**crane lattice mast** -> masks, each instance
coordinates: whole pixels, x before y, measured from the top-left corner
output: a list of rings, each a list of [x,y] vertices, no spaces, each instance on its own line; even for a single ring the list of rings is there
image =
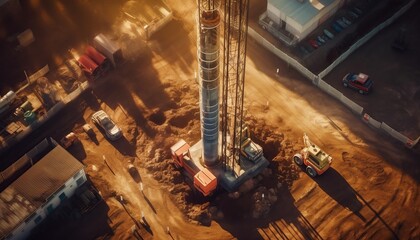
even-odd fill
[[[235,164],[239,163],[242,133],[243,115],[244,89],[246,57],[247,33],[249,4],[249,0],[225,0],[223,5],[224,7],[224,38],[223,47],[224,53],[223,63],[222,98],[222,112],[221,117],[222,139],[222,146],[221,159],[225,166],[233,170]]]

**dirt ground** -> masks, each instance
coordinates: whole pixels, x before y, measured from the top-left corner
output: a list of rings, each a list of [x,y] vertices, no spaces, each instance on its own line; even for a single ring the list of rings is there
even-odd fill
[[[245,98],[246,120],[253,132],[256,141],[262,145],[266,156],[272,163],[257,179],[247,182],[235,195],[220,191],[209,198],[201,198],[186,184],[180,172],[174,169],[169,153],[169,147],[182,138],[191,143],[198,142],[200,135],[198,97],[198,86],[194,78],[196,62],[195,1],[189,0],[181,4],[174,0],[168,1],[174,12],[175,19],[150,40],[140,56],[126,48],[125,53],[134,57],[121,67],[107,76],[93,91],[92,95],[85,96],[81,116],[73,122],[73,129],[81,140],[81,144],[70,147],[69,151],[85,164],[88,176],[101,193],[107,205],[107,217],[102,210],[87,221],[80,221],[79,232],[69,226],[50,231],[45,235],[60,239],[108,239],[134,239],[132,229],[143,213],[151,228],[140,227],[138,239],[361,239],[416,239],[420,237],[418,182],[419,178],[419,156],[390,141],[383,140],[382,136],[365,125],[347,109],[309,83],[305,79],[259,45],[249,40],[247,64]],[[323,175],[313,179],[292,163],[291,156],[303,147],[302,137],[304,132],[334,158],[332,167]],[[92,124],[90,118],[93,112],[104,108],[122,129],[125,137],[115,142],[110,142],[95,128],[96,136],[93,140],[83,133],[81,126],[86,122]],[[130,162],[138,168],[139,177],[132,177],[127,170]],[[275,75],[278,67],[281,74]]]

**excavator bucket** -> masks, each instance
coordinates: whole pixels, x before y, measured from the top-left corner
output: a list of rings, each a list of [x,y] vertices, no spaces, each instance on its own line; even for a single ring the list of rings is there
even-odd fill
[[[312,145],[309,139],[309,138],[306,133],[304,133],[303,140],[304,140],[304,144],[306,147],[310,147]]]

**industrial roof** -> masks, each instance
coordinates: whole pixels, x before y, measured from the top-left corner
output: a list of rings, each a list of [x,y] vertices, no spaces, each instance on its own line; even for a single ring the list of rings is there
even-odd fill
[[[328,6],[334,2],[339,0],[302,0],[301,2],[297,0],[268,0],[269,3],[275,7],[281,12],[285,14],[289,18],[293,19],[302,25],[304,25],[312,19],[324,8]]]
[[[0,194],[0,240],[6,236],[23,221],[40,207],[54,193],[79,171],[83,169],[83,165],[63,148],[58,145],[49,152],[2,192]]]

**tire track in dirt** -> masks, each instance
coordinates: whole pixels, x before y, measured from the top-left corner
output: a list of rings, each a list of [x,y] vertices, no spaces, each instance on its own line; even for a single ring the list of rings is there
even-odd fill
[[[344,152],[352,152],[355,148],[344,143],[337,145],[338,140],[344,140],[356,146],[356,150],[360,148],[366,151],[367,144],[362,140],[351,133],[349,129],[340,122],[341,117],[329,117],[334,124],[330,124],[334,129],[329,128],[324,117],[310,114],[311,110],[307,110],[299,109],[299,104],[287,98],[294,95],[294,93],[290,93],[286,90],[272,98],[270,92],[276,91],[281,92],[281,89],[277,90],[276,87],[270,85],[270,91],[258,87],[265,84],[252,85],[253,96],[257,99],[262,96],[263,99],[267,99],[270,103],[269,115],[274,115],[278,114],[281,116],[293,115],[293,119],[301,119],[303,121],[295,120],[295,126],[302,129],[307,128],[314,129],[314,125],[318,127],[318,138],[313,138],[322,142],[321,147],[327,146],[335,151],[330,152],[336,159],[332,166],[340,165],[340,156]],[[385,210],[391,211],[396,202],[386,201],[390,197],[389,193],[394,192],[395,188],[402,188],[402,192],[408,189],[395,183],[394,175],[399,175],[394,170],[389,167],[384,167],[383,160],[376,157],[376,159],[364,159],[360,157],[353,161],[349,159],[341,160],[353,170],[347,169],[341,173],[351,177],[347,179],[355,186],[362,186],[362,189],[367,188],[378,189],[367,196],[383,195],[383,186],[391,190],[384,195],[387,197],[381,197],[380,203],[385,206]],[[346,211],[342,219],[343,222],[354,222],[354,215]],[[372,228],[380,228],[382,223],[379,219],[379,223],[369,227],[366,231],[371,231]],[[287,127],[290,123],[288,119],[283,117],[282,122]],[[281,105],[281,112],[273,106]],[[301,198],[308,202],[308,195]],[[259,82],[263,81],[263,76],[259,75]],[[392,219],[391,215],[387,215],[383,218]],[[327,137],[327,134],[332,134],[334,139]],[[312,119],[313,123],[307,122],[308,119]],[[367,180],[370,184],[366,184],[363,179]],[[336,231],[333,228],[326,232]],[[264,106],[264,102],[260,102],[260,106]],[[354,174],[354,168],[358,173]],[[299,209],[304,208],[304,207],[299,206]],[[282,97],[283,94],[288,97]],[[399,199],[396,201],[405,201]],[[357,227],[354,223],[352,226]],[[289,79],[289,83],[293,81]],[[293,112],[290,108],[294,108]],[[317,215],[321,213],[313,213]],[[368,158],[368,155],[363,156]],[[342,167],[337,167],[342,170]]]
[[[364,188],[372,190],[368,191],[362,191],[365,193],[355,191],[359,199],[361,199],[364,206],[363,212],[371,217],[367,217],[364,225],[365,229],[362,231],[361,236],[366,237],[375,228],[384,227],[389,230],[382,233],[391,236],[398,236],[392,225],[392,220],[387,222],[385,219],[392,219],[392,215],[398,210],[393,205],[397,202],[402,202],[398,197],[400,191],[406,191],[406,187],[402,185],[403,174],[401,173],[392,172],[388,167],[382,167],[383,164],[380,160],[357,151],[352,152],[354,153],[343,152],[342,157],[344,162],[350,166],[357,168],[368,181],[369,184]],[[384,185],[390,190],[385,193],[379,191]],[[380,196],[382,197],[376,197],[374,201],[372,195]],[[379,206],[375,208],[372,204]],[[363,198],[361,194],[365,195]]]

